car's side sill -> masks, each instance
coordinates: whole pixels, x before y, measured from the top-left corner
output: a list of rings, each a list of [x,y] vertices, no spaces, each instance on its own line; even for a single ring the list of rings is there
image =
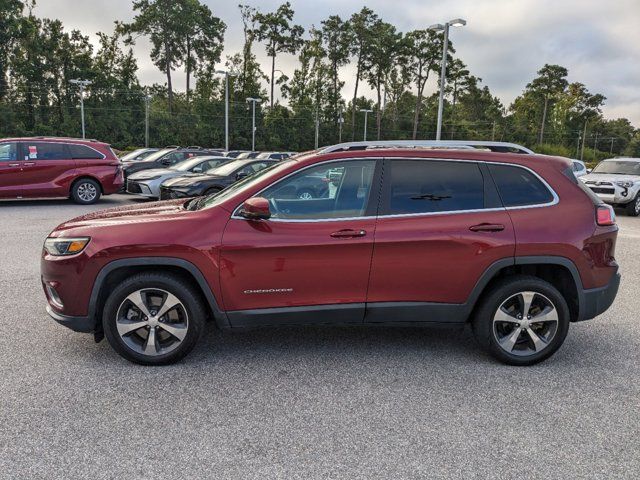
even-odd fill
[[[365,310],[365,303],[352,303],[348,304],[289,307],[233,311],[228,311],[227,315],[232,328],[239,328],[261,326],[296,325],[325,324],[362,324]]]
[[[421,302],[382,302],[365,304],[361,303],[330,305],[272,308],[235,311],[226,312],[232,328],[241,328],[263,326],[332,324],[336,325],[353,324],[384,325],[407,325],[425,323],[454,324],[463,323],[467,320],[470,310],[467,304],[452,304]]]

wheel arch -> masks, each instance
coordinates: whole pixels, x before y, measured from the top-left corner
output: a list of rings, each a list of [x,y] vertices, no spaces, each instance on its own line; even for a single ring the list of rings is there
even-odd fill
[[[79,181],[87,179],[94,181],[99,185],[101,195],[104,195],[104,188],[101,181],[96,177],[88,174],[83,174],[73,179],[69,186],[69,193],[68,191],[69,196],[72,196],[74,187]]]
[[[467,302],[470,310],[469,318],[472,318],[473,311],[477,306],[484,293],[498,281],[511,275],[525,274],[537,277],[548,282],[558,289],[565,298],[569,307],[572,322],[581,320],[584,315],[584,291],[578,269],[572,261],[566,257],[552,256],[524,256],[499,260],[491,265],[484,273],[475,286]]]
[[[183,259],[171,257],[138,257],[115,260],[105,265],[100,271],[96,277],[89,302],[89,318],[95,319],[96,331],[101,331],[101,320],[103,307],[111,287],[124,278],[136,273],[162,270],[163,273],[171,273],[191,283],[194,288],[199,292],[212,317],[220,328],[228,327],[227,317],[220,307],[215,296],[201,271],[192,263]]]

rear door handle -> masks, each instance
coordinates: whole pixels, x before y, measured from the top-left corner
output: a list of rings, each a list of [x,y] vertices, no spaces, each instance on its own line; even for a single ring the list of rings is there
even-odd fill
[[[329,235],[334,238],[346,238],[363,237],[367,234],[365,230],[344,229],[334,232]]]
[[[505,225],[499,224],[481,223],[483,224],[474,225],[468,228],[470,231],[477,232],[497,232],[505,230]]]
[[[21,165],[18,163],[9,163],[8,166],[11,167],[17,167]]]
[[[37,164],[34,162],[26,162],[22,165],[27,166],[33,166]]]

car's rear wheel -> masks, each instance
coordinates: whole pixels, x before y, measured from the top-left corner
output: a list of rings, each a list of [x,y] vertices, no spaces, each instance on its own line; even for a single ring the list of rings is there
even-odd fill
[[[569,325],[569,311],[566,300],[553,285],[536,277],[524,276],[514,276],[501,281],[489,290],[477,309],[473,322],[474,333],[480,345],[494,357],[507,364],[523,366],[535,364],[548,358],[559,349],[567,336]]]
[[[71,196],[75,203],[86,205],[92,204],[97,202],[101,195],[101,189],[100,185],[96,180],[88,179],[80,179],[73,184],[71,191]]]
[[[193,349],[204,328],[206,313],[198,294],[189,283],[174,276],[157,273],[143,273],[130,277],[114,289],[106,301],[103,314],[103,327],[105,336],[112,347],[123,357],[133,362],[148,365],[160,365],[173,363],[183,358]]]
[[[635,217],[640,215],[640,191],[636,196],[634,200],[626,205],[626,211],[628,215],[633,216]]]

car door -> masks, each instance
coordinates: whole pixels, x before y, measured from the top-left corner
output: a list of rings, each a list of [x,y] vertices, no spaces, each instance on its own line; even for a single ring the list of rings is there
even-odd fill
[[[465,312],[464,308],[443,308],[447,306],[465,304],[479,279],[494,262],[504,259],[513,259],[515,247],[514,230],[509,216],[500,201],[486,166],[478,162],[429,159],[385,159],[383,195],[378,220],[367,301],[366,322],[390,322],[459,321],[455,313]]]
[[[69,186],[75,170],[75,162],[65,144],[58,142],[26,141],[22,143],[23,167],[23,176],[24,180],[22,194],[24,198],[31,197],[67,196],[69,192]]]
[[[0,142],[0,198],[16,198],[21,196],[22,192],[22,184],[23,180],[22,173],[23,167],[20,159],[19,146],[18,142]]]
[[[258,195],[269,200],[271,207],[271,218],[267,220],[247,220],[234,211],[224,231],[220,259],[220,281],[224,305],[232,326],[240,326],[297,323],[362,323],[376,223],[375,214],[378,200],[381,162],[374,160],[343,160],[308,167],[277,182]],[[294,194],[300,177],[326,171],[333,166],[342,170],[342,177],[327,197],[319,199],[298,199]]]

